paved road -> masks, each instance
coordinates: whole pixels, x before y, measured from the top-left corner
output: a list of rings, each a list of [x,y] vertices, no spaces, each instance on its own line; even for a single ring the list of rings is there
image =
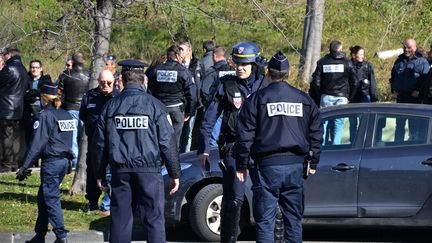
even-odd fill
[[[314,229],[306,228],[304,231],[304,243],[345,243],[368,242],[422,243],[428,243],[432,242],[432,237],[430,233],[430,229],[420,230],[398,229],[336,229]],[[167,242],[172,243],[180,243],[201,242],[188,226],[179,226],[179,227],[167,229]],[[68,243],[96,243],[107,242],[107,235],[101,232],[95,231],[85,231],[83,232],[70,232],[68,239]],[[0,233],[0,243],[23,243],[32,237],[34,233]],[[246,243],[255,242],[254,239],[255,232],[253,228],[248,228],[239,237],[239,243]],[[142,238],[142,231],[134,231],[134,243],[145,242]],[[51,231],[47,236],[46,242],[53,242],[56,238]]]

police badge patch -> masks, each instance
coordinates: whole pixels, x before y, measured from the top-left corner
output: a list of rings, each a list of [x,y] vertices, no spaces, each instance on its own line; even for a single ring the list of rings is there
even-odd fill
[[[233,99],[233,103],[236,108],[239,109],[240,109],[240,108],[242,105],[242,98],[240,97],[234,97]]]

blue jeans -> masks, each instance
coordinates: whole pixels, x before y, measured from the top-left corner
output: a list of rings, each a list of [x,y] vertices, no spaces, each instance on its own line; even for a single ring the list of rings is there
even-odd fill
[[[221,129],[222,122],[223,116],[223,112],[218,118],[215,124],[214,125],[213,130],[210,137],[209,142],[210,147],[216,147],[218,146],[217,141],[218,141]]]
[[[263,243],[274,242],[274,235],[275,219],[278,203],[283,216],[285,228],[284,236],[285,242],[296,243],[302,242],[302,226],[301,221],[304,209],[304,197],[303,180],[302,175],[303,167],[301,163],[294,163],[296,164],[275,165],[251,168],[250,173],[251,179],[253,184],[252,188],[253,194],[253,213],[256,224],[256,242]]]
[[[82,131],[81,133],[83,126],[83,121],[79,119],[79,111],[77,110],[67,110],[69,114],[70,114],[77,125],[77,130],[74,130],[73,132],[72,147],[72,152],[75,158],[72,161],[72,167],[76,169],[76,165],[79,160],[79,147]]]
[[[333,119],[333,128],[329,129],[331,132],[330,136],[332,139],[332,144],[335,145],[341,144],[342,139],[344,122],[345,122],[344,118]],[[348,99],[345,97],[341,97],[324,94],[321,95],[320,107],[325,107],[337,105],[348,104]],[[327,129],[328,121],[325,121],[323,125],[324,132],[323,136],[324,138],[324,142],[326,141]]]
[[[38,215],[35,227],[35,232],[40,235],[45,235],[48,230],[48,222],[52,225],[53,231],[58,239],[66,237],[68,231],[64,228],[64,220],[61,206],[60,193],[60,185],[68,169],[68,159],[58,159],[60,160],[48,161],[50,162],[42,161],[41,166],[41,185],[40,185],[37,197],[38,205]]]
[[[109,166],[107,168],[106,180],[108,188],[108,191],[104,193],[104,195],[102,199],[101,204],[99,208],[102,211],[108,211],[110,210],[111,194],[111,181],[112,175]]]

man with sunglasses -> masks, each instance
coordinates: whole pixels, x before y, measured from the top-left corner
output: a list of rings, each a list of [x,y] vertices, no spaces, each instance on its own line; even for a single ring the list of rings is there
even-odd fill
[[[94,136],[94,132],[96,129],[98,116],[106,102],[118,94],[118,90],[114,89],[114,76],[110,70],[104,70],[99,74],[98,83],[98,87],[90,90],[83,97],[79,114],[80,119],[84,122],[85,133],[88,137],[88,146],[87,151],[91,151],[91,142]],[[91,160],[91,156],[87,156],[86,159],[87,168],[86,197],[89,203],[89,211],[91,212],[99,209],[98,203],[101,191],[97,186],[95,173],[93,164]],[[109,215],[110,205],[109,207],[110,201],[108,196],[104,196],[100,209],[103,215]],[[107,180],[111,175],[107,172]]]

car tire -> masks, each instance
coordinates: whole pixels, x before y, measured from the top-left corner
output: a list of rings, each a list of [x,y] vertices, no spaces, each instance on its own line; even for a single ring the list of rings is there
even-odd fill
[[[210,184],[201,189],[196,196],[193,201],[190,210],[190,224],[194,232],[203,240],[213,242],[220,242],[220,224],[221,220],[220,213],[222,201],[222,196],[223,190],[221,184]]]

